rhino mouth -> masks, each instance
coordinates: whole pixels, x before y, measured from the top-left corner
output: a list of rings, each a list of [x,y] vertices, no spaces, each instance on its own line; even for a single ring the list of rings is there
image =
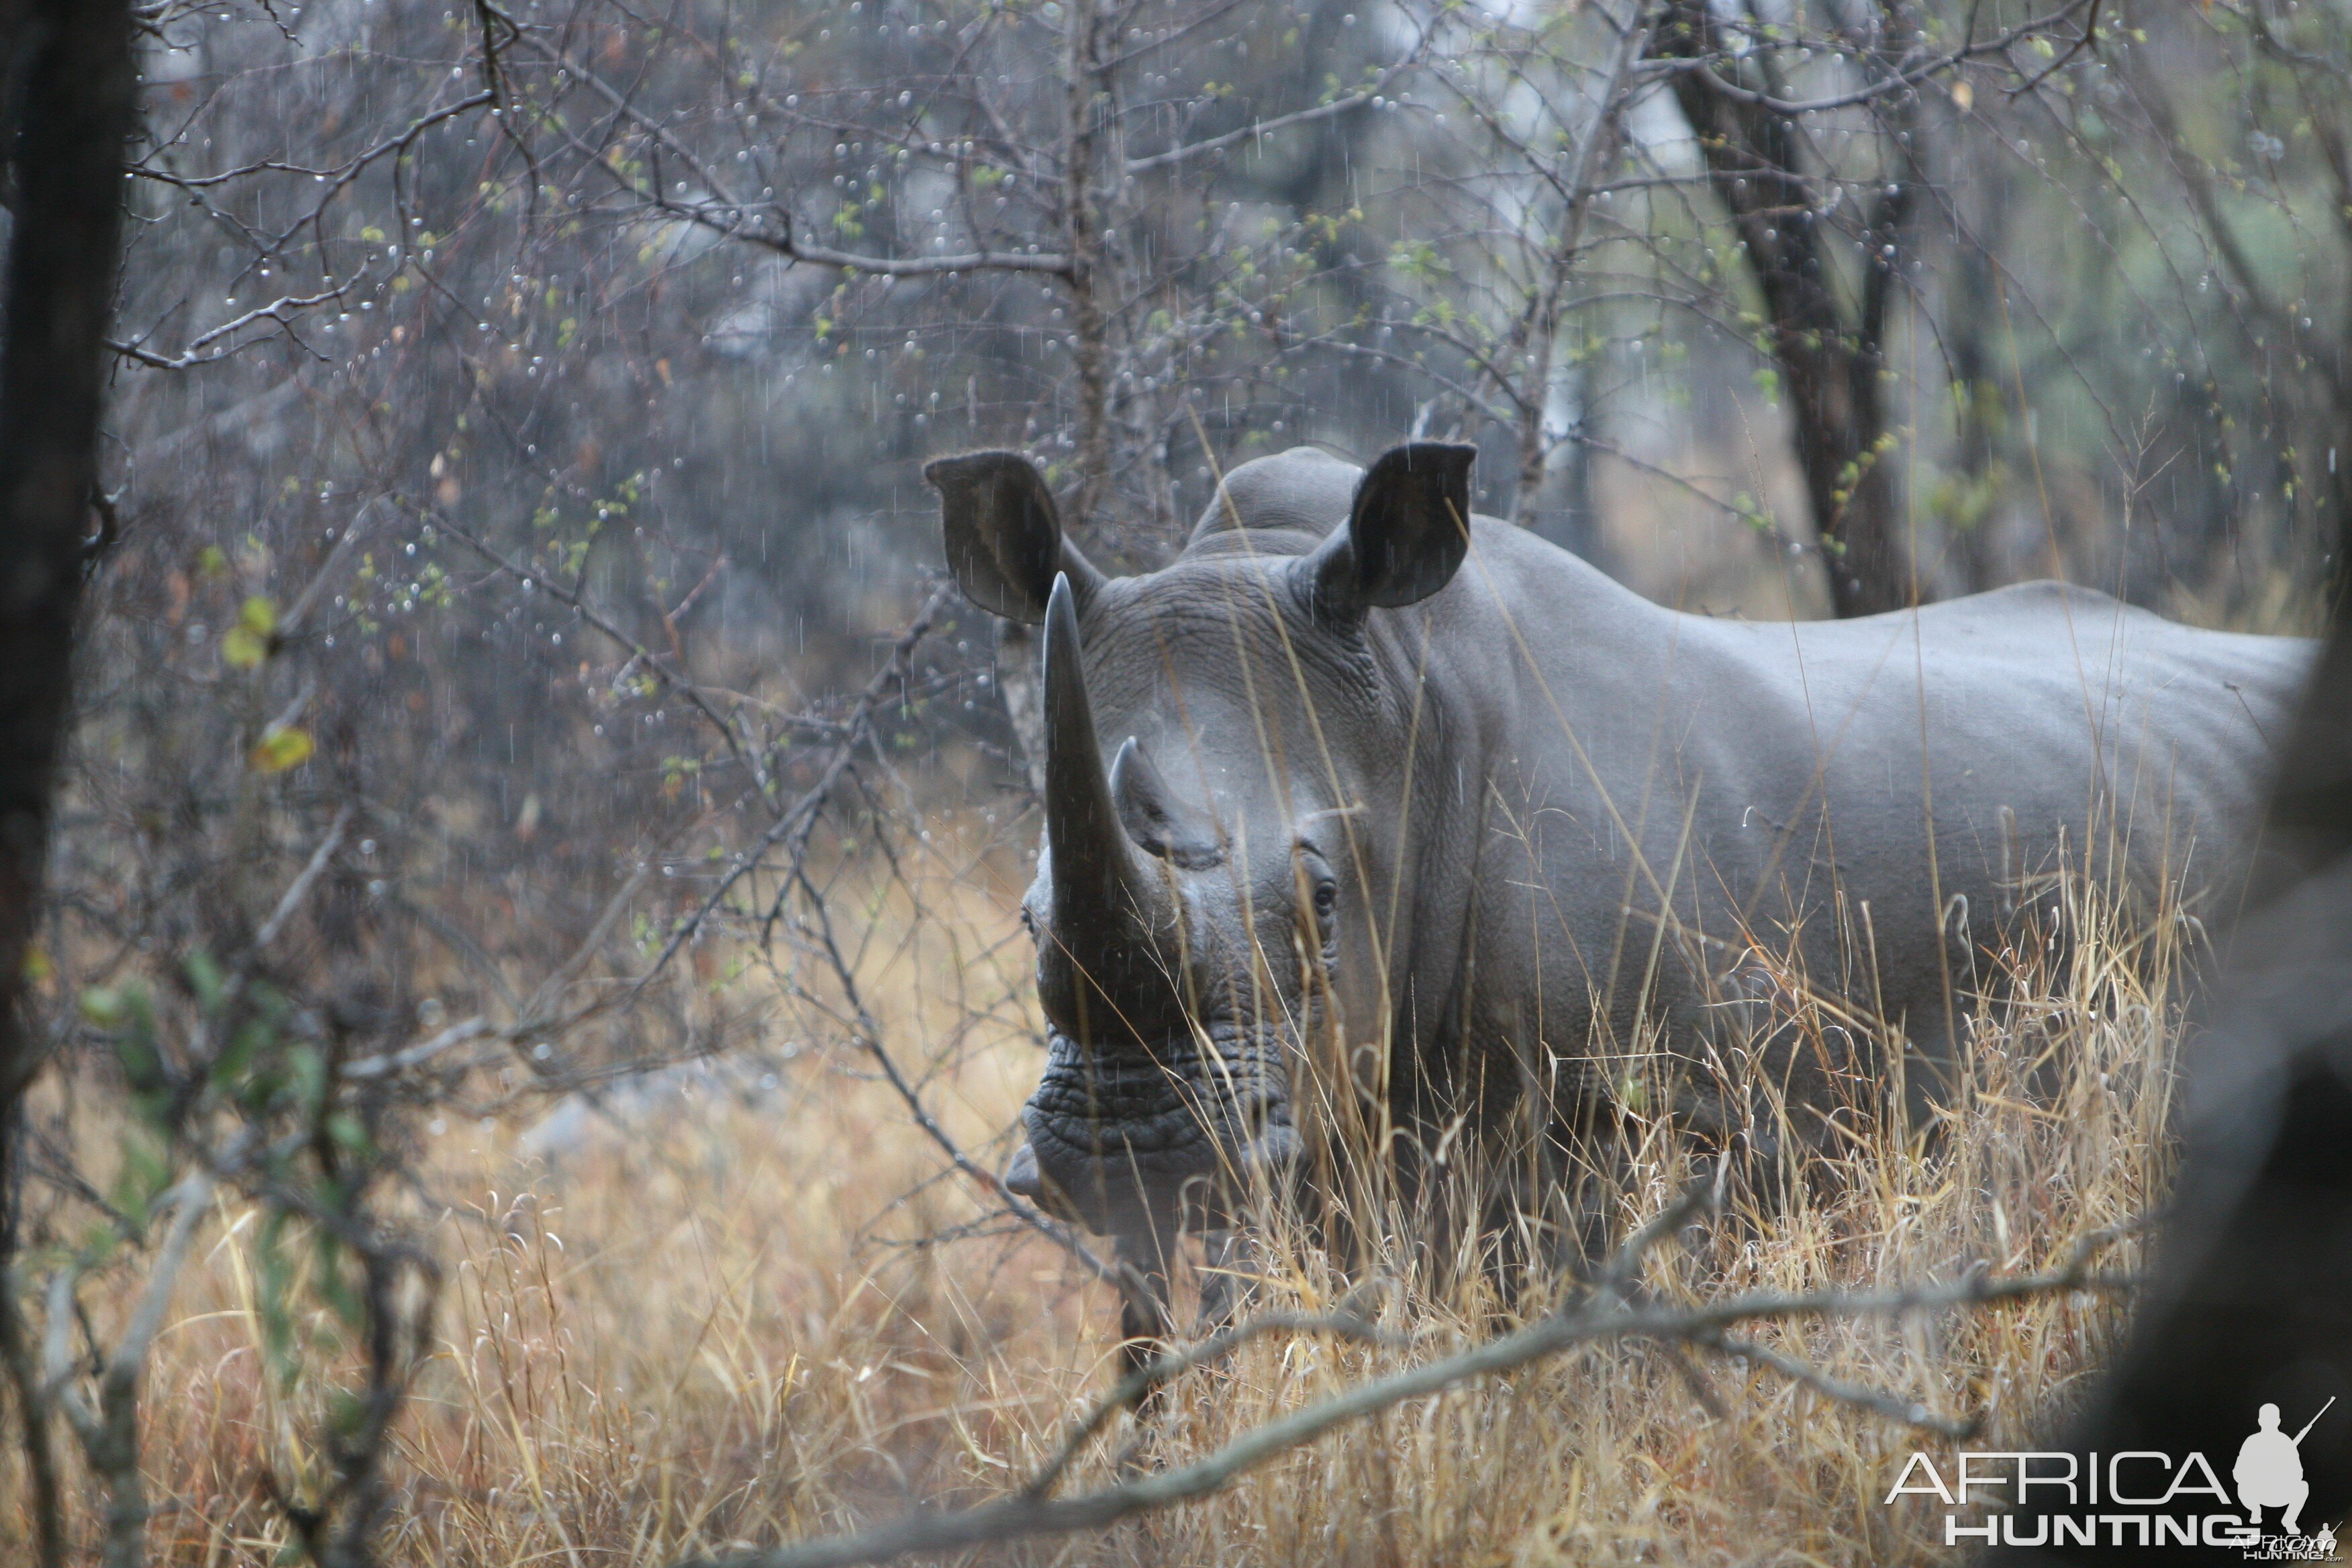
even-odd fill
[[[1049,1065],[1022,1114],[1029,1140],[1005,1173],[1007,1187],[1058,1217],[1100,1234],[1217,1228],[1229,1223],[1254,1189],[1286,1182],[1300,1148],[1281,1077],[1266,1066],[1279,1045],[1248,1043],[1205,1064],[1198,1048],[1189,1045],[1147,1053],[1087,1052],[1057,1032],[1049,1037]]]

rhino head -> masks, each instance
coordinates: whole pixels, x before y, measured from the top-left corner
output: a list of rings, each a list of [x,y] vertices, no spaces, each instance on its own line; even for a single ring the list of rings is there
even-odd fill
[[[1059,1216],[1115,1236],[1226,1223],[1241,1194],[1286,1188],[1323,1154],[1335,1097],[1362,1104],[1384,1093],[1393,1019],[1407,1002],[1392,972],[1412,858],[1415,680],[1427,633],[1377,612],[1416,604],[1444,588],[1467,552],[1469,447],[1421,442],[1389,451],[1366,472],[1307,447],[1236,468],[1176,562],[1146,575],[1105,577],[1065,535],[1043,477],[1018,453],[985,452],[934,461],[926,473],[940,491],[948,561],[968,597],[992,613],[1044,626],[1045,843],[1023,912],[1037,945],[1037,988],[1048,1031],[1048,1063],[1023,1114],[1028,1141],[1006,1173],[1007,1184]]]

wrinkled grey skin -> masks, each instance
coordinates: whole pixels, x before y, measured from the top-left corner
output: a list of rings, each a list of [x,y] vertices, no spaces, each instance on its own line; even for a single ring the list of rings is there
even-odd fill
[[[1305,447],[1238,468],[1178,559],[1156,574],[1107,580],[1063,538],[1045,484],[1017,454],[984,453],[936,462],[950,568],[983,608],[1046,625],[1047,835],[1025,911],[1037,938],[1050,1054],[1008,1182],[1058,1214],[1114,1235],[1172,1224],[1187,1191],[1209,1216],[1236,1173],[1280,1175],[1313,1148],[1333,1102],[1385,1099],[1401,1163],[1424,1168],[1441,1143],[1510,1123],[1604,1133],[1633,1047],[1656,1038],[1696,1058],[1769,1006],[1763,953],[1799,952],[1811,988],[1902,1026],[1932,1067],[2025,871],[2048,868],[2061,842],[2114,847],[2098,860],[2148,888],[2185,866],[2210,897],[2234,897],[2247,834],[2311,648],[2300,641],[2189,630],[2087,590],[2040,583],[1864,620],[1793,625],[1712,619],[1659,608],[1534,535],[1466,512],[1470,448],[1421,442],[1360,468]],[[1736,1137],[1749,1110],[1692,1073],[1676,1106],[1696,1126]],[[1826,1092],[1815,1061],[1778,1064],[1797,1100]],[[1905,1063],[1846,1063],[1883,1077]]]

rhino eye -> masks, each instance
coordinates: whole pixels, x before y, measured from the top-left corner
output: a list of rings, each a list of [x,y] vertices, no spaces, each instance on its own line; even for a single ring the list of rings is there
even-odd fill
[[[1036,928],[1034,915],[1028,905],[1024,904],[1019,907],[1019,917],[1024,929],[1033,941],[1036,938]]]
[[[1337,890],[1335,882],[1324,881],[1315,887],[1312,896],[1312,906],[1318,921],[1328,920],[1336,907]]]

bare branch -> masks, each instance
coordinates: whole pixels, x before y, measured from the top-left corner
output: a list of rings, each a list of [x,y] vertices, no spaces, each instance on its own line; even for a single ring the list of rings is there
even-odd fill
[[[1070,1227],[1043,1213],[1007,1188],[1000,1176],[970,1158],[931,1114],[885,1045],[878,1023],[866,1007],[854,973],[835,938],[830,912],[823,897],[807,880],[804,865],[796,863],[793,877],[806,894],[820,943],[856,1020],[855,1043],[871,1058],[904,1103],[912,1121],[960,1172],[971,1179],[1029,1228],[1054,1242],[1099,1280],[1115,1285],[1129,1296],[1144,1288],[1130,1267],[1103,1261]]]
[[[1124,164],[1126,174],[1134,175],[1209,156],[1297,126],[1333,118],[1370,105],[1383,95],[1399,78],[1421,63],[1420,47],[1410,56],[1388,68],[1370,86],[1330,102],[1274,117],[1219,135],[1145,156],[1129,158]]]
[[[119,355],[152,368],[174,371],[216,363],[239,352],[250,343],[235,343],[215,352],[206,352],[214,344],[258,321],[268,320],[290,331],[299,312],[341,300],[369,275],[364,267],[358,274],[320,293],[301,296],[283,296],[194,337],[177,355],[162,355],[143,347],[143,340],[121,341],[109,340],[106,346]]]
[[[1052,253],[978,251],[949,256],[895,258],[861,255],[806,242],[797,236],[790,213],[775,203],[748,204],[730,195],[726,182],[657,121],[637,109],[631,100],[571,56],[524,34],[518,41],[588,85],[620,116],[694,172],[714,200],[679,200],[657,187],[646,188],[572,137],[576,150],[622,188],[664,213],[801,263],[891,278],[933,277],[976,271],[1006,271],[1066,276],[1072,264],[1067,257]]]
[[[2101,0],[2067,0],[2066,4],[1986,39],[1969,41],[1954,48],[1896,66],[1889,73],[1855,90],[1809,100],[1790,100],[1727,81],[1717,72],[1711,55],[1653,61],[1649,79],[1685,75],[1703,77],[1708,89],[1739,104],[1790,119],[1877,102],[1975,58],[2001,54],[2019,44],[2053,32],[2061,24],[2086,11],[2095,18]]]
[[[282,893],[280,899],[254,937],[252,950],[257,956],[272,945],[325,870],[335,852],[339,849],[354,811],[348,804],[340,810],[302,869]]]
[[[394,1052],[351,1060],[341,1065],[340,1073],[346,1080],[362,1081],[389,1077],[429,1062],[457,1046],[496,1033],[483,1017],[476,1016],[448,1027],[424,1041]]]

